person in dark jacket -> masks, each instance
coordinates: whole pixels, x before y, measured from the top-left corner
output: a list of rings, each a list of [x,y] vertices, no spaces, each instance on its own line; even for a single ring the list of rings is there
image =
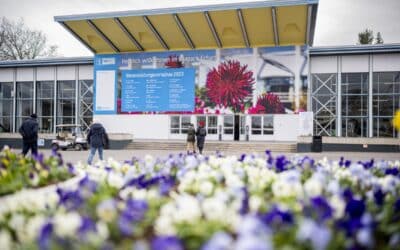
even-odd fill
[[[37,115],[35,114],[31,114],[30,118],[26,119],[22,124],[18,130],[21,135],[23,138],[23,145],[22,154],[25,155],[28,153],[29,149],[31,149],[31,154],[35,156],[38,152],[38,147],[37,143],[38,135],[38,122],[36,121]]]
[[[87,135],[87,141],[90,146],[90,151],[87,163],[91,166],[93,158],[96,152],[97,149],[98,151],[100,160],[103,160],[103,149],[104,147],[108,148],[108,136],[105,129],[102,125],[102,124],[96,121],[93,121],[92,125],[90,126],[89,131]]]
[[[193,124],[190,124],[188,129],[187,136],[187,154],[196,153],[194,144],[195,144],[196,137],[195,136],[196,131],[195,130]]]
[[[204,147],[205,139],[207,132],[205,128],[204,127],[204,121],[200,121],[199,123],[199,127],[198,127],[196,132],[197,142],[197,146],[200,153],[201,155]]]

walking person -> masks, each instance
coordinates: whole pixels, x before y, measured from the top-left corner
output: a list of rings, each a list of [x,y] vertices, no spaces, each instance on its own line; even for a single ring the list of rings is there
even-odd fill
[[[195,145],[196,135],[195,137],[196,132],[194,128],[193,124],[190,124],[188,128],[187,137],[187,154],[196,153],[195,149]]]
[[[18,131],[20,131],[19,132],[23,138],[23,145],[22,154],[25,156],[28,152],[30,148],[31,150],[31,154],[33,155],[37,155],[38,151],[38,147],[37,143],[38,137],[38,127],[37,116],[34,112],[30,117],[23,122]]]
[[[89,129],[89,131],[87,135],[87,141],[90,146],[90,151],[87,163],[91,166],[93,159],[97,149],[99,155],[99,159],[103,161],[103,149],[108,147],[108,136],[105,129],[102,124],[94,120]]]
[[[198,127],[196,132],[197,142],[197,146],[200,154],[202,154],[203,148],[204,148],[205,138],[207,134],[207,132],[205,128],[204,127],[204,121],[200,121],[199,123],[199,127]]]

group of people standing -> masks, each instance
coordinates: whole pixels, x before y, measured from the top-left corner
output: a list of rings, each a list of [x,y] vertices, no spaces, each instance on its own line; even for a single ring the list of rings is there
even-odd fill
[[[201,121],[199,122],[199,126],[196,131],[192,123],[190,123],[188,128],[187,137],[187,153],[189,154],[193,153],[194,154],[196,153],[195,144],[197,140],[197,147],[201,155],[204,147],[205,139],[205,138],[207,134],[206,128],[204,127],[204,123],[205,122]]]
[[[97,150],[99,155],[100,160],[103,160],[103,149],[108,147],[108,136],[105,129],[102,124],[95,120],[94,120],[89,129],[87,135],[87,142],[90,147],[90,151],[87,162],[90,166],[92,164],[93,158]],[[23,145],[22,154],[26,155],[30,149],[32,154],[35,155],[38,153],[38,147],[37,143],[38,137],[38,132],[39,128],[36,114],[32,114],[30,117],[23,122],[19,129],[19,133],[20,133],[23,139]],[[196,131],[193,124],[190,124],[188,129],[187,136],[187,153],[189,154],[196,153],[195,143],[197,142],[197,147],[200,154],[202,154],[207,133],[206,129],[203,121],[201,121]]]

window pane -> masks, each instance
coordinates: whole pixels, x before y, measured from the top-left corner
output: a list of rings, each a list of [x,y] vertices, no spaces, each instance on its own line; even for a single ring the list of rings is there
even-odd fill
[[[75,81],[71,80],[73,81],[58,81],[58,88],[57,95],[59,99],[75,99]]]
[[[217,127],[217,116],[208,116],[208,127]]]
[[[40,99],[53,99],[54,91],[54,82],[48,81],[44,81],[46,82],[37,82],[37,98]]]
[[[75,104],[74,100],[69,100],[63,99],[65,100],[59,100],[58,103],[58,108],[57,112],[58,116],[74,116],[75,114]]]
[[[181,119],[181,133],[185,134],[186,133],[187,133],[190,122],[191,124],[190,116],[182,116]]]
[[[5,99],[1,100],[0,101],[0,116],[12,116],[13,114],[13,102],[11,98],[11,100]]]
[[[32,99],[33,97],[33,82],[17,82],[17,99],[25,98],[26,99]]]
[[[52,117],[40,117],[38,118],[39,128],[39,132],[44,133],[48,133],[52,132],[53,126],[53,121]]]
[[[0,131],[5,132],[11,132],[12,126],[12,122],[11,124],[12,118],[10,117],[0,117]]]
[[[14,83],[0,83],[0,98],[12,98],[13,84]]]
[[[253,130],[254,128],[259,129],[261,129],[261,117],[259,116],[254,116],[252,117],[251,118],[252,126]]]
[[[180,119],[179,118],[181,117],[177,116],[172,116],[171,119],[171,126],[170,124],[171,129],[174,128],[179,128]]]
[[[233,127],[233,116],[224,116],[224,127]]]
[[[273,116],[263,116],[263,134],[273,134]]]
[[[245,134],[245,130],[246,118],[245,116],[240,116],[240,134]]]
[[[33,100],[17,100],[17,116],[30,116],[33,112]]]

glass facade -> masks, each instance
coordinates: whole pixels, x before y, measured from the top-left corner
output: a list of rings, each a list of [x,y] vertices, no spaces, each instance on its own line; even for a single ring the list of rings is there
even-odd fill
[[[49,133],[53,132],[54,118],[53,120],[54,110],[54,81],[40,81],[36,83],[36,112],[38,117],[39,129],[39,133]]]
[[[13,83],[11,82],[0,82],[0,132],[12,132],[13,116]]]
[[[57,84],[57,124],[75,124],[75,90],[75,83],[74,79],[69,81],[58,81]]]
[[[372,110],[373,114],[373,137],[397,137],[397,131],[393,128],[392,123],[393,116],[397,109],[400,109],[400,72],[373,72],[373,93],[372,100],[373,106]]]
[[[368,137],[368,95],[369,78],[368,73],[343,73],[342,75],[341,88],[342,92],[341,97],[342,109],[341,107],[342,123],[342,136],[349,137]]]
[[[17,82],[16,85],[16,129],[18,132],[18,129],[21,125],[23,121],[29,117],[33,112],[33,99],[34,95],[33,86],[33,82]]]

